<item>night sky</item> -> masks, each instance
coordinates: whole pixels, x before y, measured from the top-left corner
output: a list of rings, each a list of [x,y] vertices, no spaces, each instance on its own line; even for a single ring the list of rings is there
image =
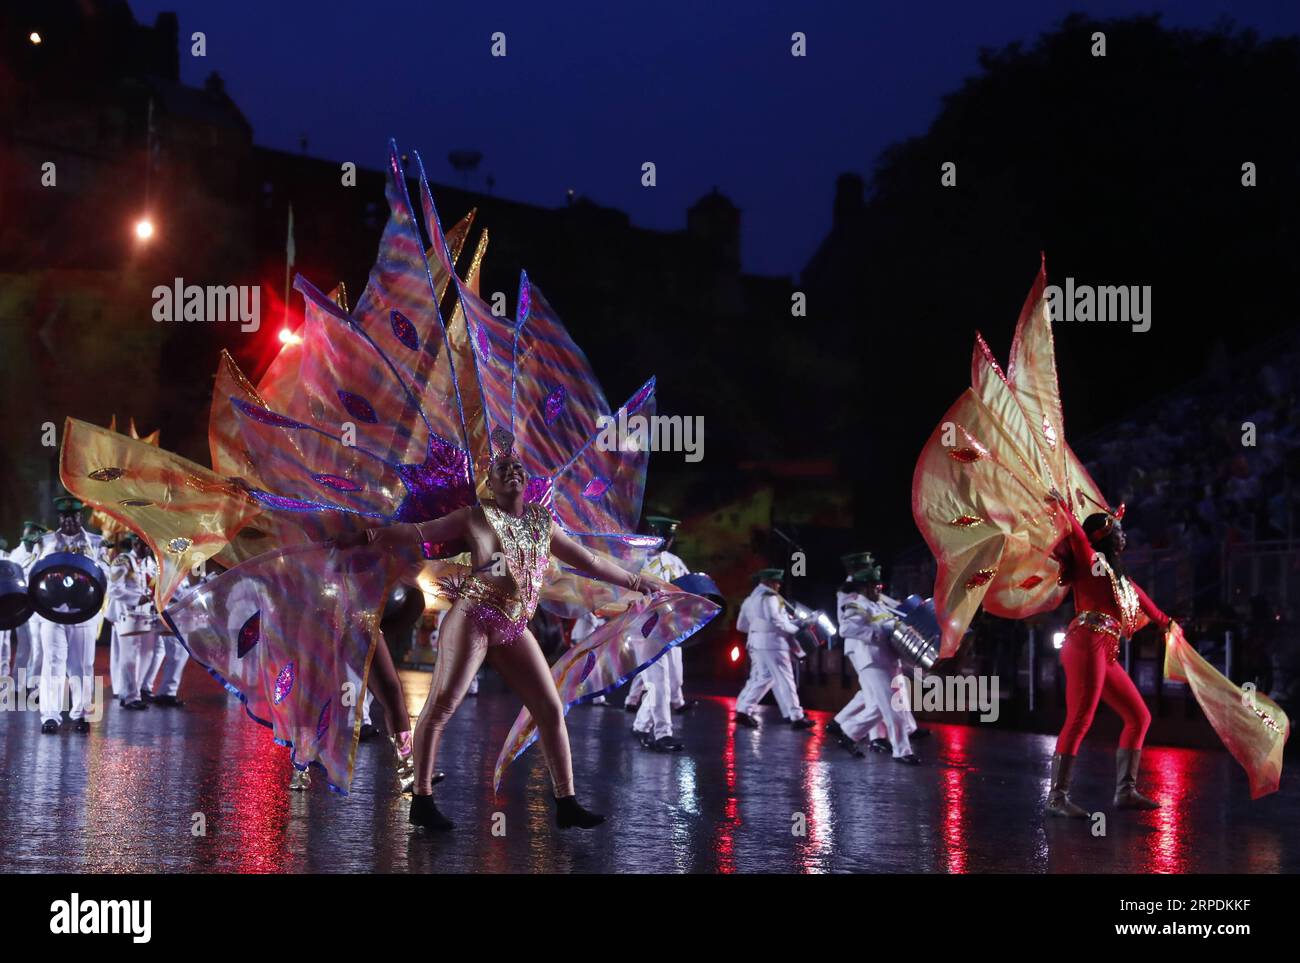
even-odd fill
[[[976,70],[978,49],[1031,40],[1073,10],[1100,17],[1161,12],[1166,26],[1209,27],[1227,18],[1267,36],[1300,32],[1300,5],[1286,0],[1246,3],[1205,0],[1147,3],[1016,0],[996,4],[799,2],[759,0],[729,6],[662,0],[649,4],[595,2],[397,3],[132,0],[136,18],[150,25],[159,11],[176,11],[180,19],[182,80],[195,86],[216,69],[253,126],[257,144],[296,151],[305,135],[310,155],[380,168],[388,136],[421,151],[436,181],[463,184],[446,157],[454,149],[480,150],[485,159],[468,186],[483,190],[487,174],[495,179],[494,194],[548,206],[560,206],[568,189],[629,213],[635,224],[661,229],[683,228],[686,208],[715,185],[743,210],[743,265],[751,272],[797,276],[829,228],[835,175],[848,170],[868,175],[882,147],[927,130],[943,96]],[[188,37],[195,30],[207,34],[207,58],[190,57]],[[642,188],[640,166],[647,160],[657,164],[658,187]],[[792,32],[808,35],[808,57],[790,56]],[[508,57],[490,57],[492,32],[506,33]]]

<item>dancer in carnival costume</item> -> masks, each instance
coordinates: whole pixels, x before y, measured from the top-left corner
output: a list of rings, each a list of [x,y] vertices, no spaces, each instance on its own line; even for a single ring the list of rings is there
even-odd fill
[[[346,792],[351,781],[366,686],[373,683],[414,782],[413,743],[404,695],[378,628],[383,601],[398,580],[437,584],[448,597],[479,592],[474,604],[501,612],[498,640],[518,628],[539,602],[564,618],[619,604],[625,611],[555,663],[550,673],[564,709],[621,683],[714,617],[716,605],[682,592],[640,601],[631,581],[659,540],[629,533],[639,513],[648,453],[597,446],[597,420],[613,416],[588,363],[538,290],[522,276],[515,319],[497,317],[478,293],[478,274],[487,239],[484,231],[464,279],[453,268],[472,223],[473,213],[444,234],[416,153],[426,250],[398,147],[390,143],[388,196],[391,212],[366,289],[351,311],[341,290],[331,299],[300,276],[294,284],[306,303],[299,343],[286,345],[255,388],[226,356],[217,378],[209,430],[214,471],[70,419],[61,474],[92,501],[146,537],[160,558],[158,606],[192,655],[243,700],[250,717],[271,726],[299,769],[318,763],[332,788]],[[489,515],[504,526],[530,526],[497,538],[505,554],[513,589],[477,570]],[[167,607],[176,586],[196,561],[212,558],[234,567]],[[495,779],[539,734],[531,712],[522,711],[498,760]],[[522,478],[525,513],[506,521],[495,507]],[[442,674],[462,664],[446,624],[439,636]],[[618,414],[653,412],[653,379]],[[490,440],[514,438],[516,462],[495,457]],[[447,325],[438,306],[447,292],[455,308]],[[560,538],[540,525],[543,511],[554,518]],[[554,728],[548,715],[544,728],[549,756]],[[595,583],[584,576],[592,570],[616,584]],[[560,546],[553,562],[540,537]],[[373,543],[362,540],[367,529],[383,530]],[[580,556],[568,550],[568,538],[583,546]],[[518,464],[498,480],[492,469]]]
[[[1112,510],[1065,440],[1043,266],[1022,308],[1005,374],[977,334],[970,387],[949,410],[922,450],[913,479],[913,516],[939,563],[934,598],[942,632],[940,659],[954,655],[975,612],[981,605],[994,616],[1020,619],[1056,608],[1072,589],[1076,611],[1060,654],[1067,681],[1067,716],[1052,759],[1048,814],[1076,818],[1088,813],[1068,798],[1075,756],[1100,700],[1117,710],[1124,722],[1116,757],[1115,806],[1124,809],[1151,809],[1159,805],[1137,791],[1141,750],[1151,715],[1118,659],[1121,642],[1152,621],[1165,631],[1165,678],[1187,684],[1219,737],[1248,774],[1252,799],[1277,790],[1290,720],[1264,695],[1243,692],[1207,663],[1186,639],[1177,623],[1164,614],[1123,571],[1123,507]]]

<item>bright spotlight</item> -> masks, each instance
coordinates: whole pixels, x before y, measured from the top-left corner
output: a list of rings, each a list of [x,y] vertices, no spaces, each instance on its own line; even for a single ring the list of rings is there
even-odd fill
[[[279,339],[282,343],[287,345],[294,344],[301,344],[303,340],[301,337],[286,327],[279,332]]]
[[[154,236],[155,230],[153,223],[149,218],[145,217],[137,221],[134,228],[135,234],[138,239],[143,241],[148,240]]]
[[[40,45],[42,42],[42,38],[38,31],[32,31],[29,35],[29,40],[32,45]]]
[[[741,655],[739,646],[733,646],[730,652],[730,660],[733,664],[739,662]]]
[[[1058,650],[1062,649],[1065,639],[1066,633],[1063,631],[1058,631],[1053,634],[1052,639],[1053,647]]]

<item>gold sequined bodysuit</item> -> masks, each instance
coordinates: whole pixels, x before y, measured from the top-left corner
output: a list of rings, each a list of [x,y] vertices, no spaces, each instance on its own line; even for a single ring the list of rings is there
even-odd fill
[[[466,599],[470,601],[469,616],[488,632],[492,645],[513,642],[523,631],[536,609],[545,573],[550,561],[551,515],[543,506],[535,503],[525,504],[523,516],[515,517],[486,502],[482,507],[485,516],[497,536],[507,569],[515,584],[515,591],[485,579],[476,572],[457,578],[443,579],[440,584],[446,595],[453,600]]]

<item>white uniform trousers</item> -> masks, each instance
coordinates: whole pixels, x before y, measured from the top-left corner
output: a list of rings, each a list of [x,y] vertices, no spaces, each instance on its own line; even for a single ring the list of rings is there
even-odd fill
[[[139,680],[142,676],[147,665],[143,666],[138,664],[132,680],[128,680],[123,677],[121,670],[121,663],[122,657],[119,620],[110,621],[110,657],[109,661],[110,675],[110,682],[113,693],[118,699],[125,698],[124,693],[129,692],[134,688],[138,690]],[[153,651],[152,647],[147,650],[151,661]]]
[[[94,694],[94,659],[95,631],[99,623],[98,618],[78,625],[64,625],[43,621],[41,627],[41,679],[39,705],[42,721],[60,721],[65,691],[70,690],[70,718],[77,721],[90,713]]]
[[[645,672],[637,674],[633,679],[626,697],[625,698],[625,704],[630,704],[634,706],[639,705],[645,690],[646,683],[644,678]]]
[[[140,684],[149,686],[152,695],[177,697],[184,668],[189,659],[189,653],[175,635],[159,633],[156,637],[152,660]],[[162,674],[154,683],[160,669]]]
[[[737,699],[736,711],[750,715],[756,714],[760,702],[769,690],[773,691],[782,716],[791,721],[803,718],[804,714],[798,699],[791,654],[788,648],[771,650],[747,648],[751,665],[749,678]]]
[[[113,682],[114,694],[119,698],[129,703],[139,700],[146,673],[151,665],[159,641],[156,623],[151,620],[138,620],[125,616],[114,623],[114,639],[117,649],[116,678]]]
[[[655,740],[673,735],[671,712],[671,671],[670,656],[674,648],[638,674],[637,679],[644,679],[641,701],[633,723],[633,729],[638,732],[650,734]]]
[[[25,624],[14,630],[16,641],[14,654],[14,671],[16,676],[19,669],[25,669],[28,688],[38,685],[40,666],[41,638],[41,626],[44,620],[34,614]]]
[[[890,740],[894,757],[911,754],[908,726],[904,715],[892,707],[893,694],[892,679],[895,673],[882,665],[862,665],[863,658],[855,653],[848,656],[857,673],[860,690],[835,719],[849,738],[856,742],[875,735],[871,732],[878,725],[883,725],[884,736]]]
[[[683,692],[683,653],[680,645],[672,648],[666,656],[670,661],[669,671],[670,675],[670,703],[673,708],[681,708],[685,703]]]

